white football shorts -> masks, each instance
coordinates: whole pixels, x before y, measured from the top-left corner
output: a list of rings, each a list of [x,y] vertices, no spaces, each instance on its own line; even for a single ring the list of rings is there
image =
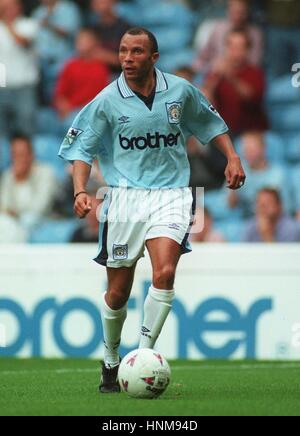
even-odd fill
[[[182,254],[190,252],[191,248],[188,239],[194,212],[194,203],[191,188],[161,189],[154,190],[148,189],[131,189],[119,188],[110,188],[104,198],[101,210],[99,232],[99,254],[94,260],[101,265],[113,268],[131,267],[144,255],[146,240],[162,237],[167,237],[177,242],[182,248]]]

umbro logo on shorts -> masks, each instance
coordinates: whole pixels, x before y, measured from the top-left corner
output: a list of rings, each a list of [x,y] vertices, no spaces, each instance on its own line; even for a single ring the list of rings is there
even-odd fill
[[[171,224],[170,225],[169,223],[168,228],[176,230],[180,230],[180,226],[178,224],[174,223]]]

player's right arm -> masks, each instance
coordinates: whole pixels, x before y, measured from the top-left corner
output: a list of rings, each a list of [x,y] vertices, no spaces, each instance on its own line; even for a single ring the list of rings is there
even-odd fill
[[[108,121],[103,107],[104,101],[100,94],[77,115],[62,144],[59,151],[59,156],[69,162],[73,164],[73,174],[74,194],[75,198],[74,203],[74,211],[79,218],[85,218],[91,209],[91,198],[86,192],[86,188],[89,178],[93,162],[97,156],[100,156],[102,150],[105,148],[101,139],[106,137],[108,129]]]
[[[90,174],[91,170],[91,166],[85,162],[79,160],[75,160],[73,164],[73,173],[74,195],[75,199],[74,204],[74,211],[76,215],[80,218],[85,218],[87,214],[91,211],[92,207],[92,202],[90,197],[86,191],[86,187]]]

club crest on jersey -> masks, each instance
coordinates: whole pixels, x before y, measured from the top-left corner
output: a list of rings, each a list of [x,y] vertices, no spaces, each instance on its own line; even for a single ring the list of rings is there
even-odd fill
[[[168,118],[170,124],[179,124],[181,119],[182,111],[182,103],[180,102],[173,102],[169,103],[166,103],[166,106]]]
[[[124,260],[128,259],[128,245],[120,245],[114,244],[113,247],[113,259],[116,260]]]
[[[83,133],[83,130],[82,130],[75,128],[71,127],[68,132],[66,136],[66,139],[68,142],[70,146],[78,136]]]

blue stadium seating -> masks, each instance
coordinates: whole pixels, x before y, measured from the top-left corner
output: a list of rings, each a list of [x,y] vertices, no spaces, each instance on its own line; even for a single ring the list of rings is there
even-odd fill
[[[297,166],[291,169],[290,172],[291,182],[294,194],[295,208],[295,210],[300,210],[300,165]]]
[[[6,169],[9,165],[10,161],[10,147],[8,139],[0,138],[0,171],[2,171]]]
[[[215,223],[215,229],[220,232],[221,232],[227,242],[236,243],[242,242],[243,238],[243,235],[245,224],[242,220],[226,220],[224,221],[220,221]]]
[[[139,6],[139,21],[142,25],[151,29],[151,30],[155,30],[152,28],[158,28],[159,26],[171,28],[176,28],[179,26],[187,28],[194,26],[194,17],[192,13],[188,8],[181,4],[177,3],[172,3],[166,0],[162,1],[154,0],[138,0],[136,4]],[[140,20],[141,15],[141,22]]]
[[[28,241],[35,244],[40,243],[65,243],[69,242],[72,235],[75,230],[78,226],[78,220],[72,219],[66,220],[53,220],[45,221],[32,232]]]
[[[295,102],[291,103],[272,106],[269,109],[269,114],[271,125],[273,130],[277,132],[289,132],[293,133],[300,132],[300,102]]]
[[[285,143],[286,149],[286,159],[291,163],[299,163],[300,161],[300,131],[299,133],[291,135],[285,135],[283,138]]]
[[[289,75],[270,81],[267,91],[266,100],[267,104],[270,105],[278,104],[282,107],[283,104],[288,103],[295,103],[300,101],[300,92],[298,88],[292,86],[292,77],[293,76]]]
[[[59,158],[57,154],[59,150],[61,142],[61,138],[51,135],[36,135],[33,140],[34,149],[37,160],[44,162],[46,162],[53,167],[56,175],[61,181],[66,177],[65,164],[63,160]]]
[[[205,198],[204,205],[209,211],[213,218],[217,221],[234,220],[234,221],[239,220],[242,216],[242,209],[238,207],[233,209],[228,206],[228,193],[230,192],[225,187],[219,190],[211,191],[205,193]]]
[[[189,49],[183,49],[179,50],[176,50],[175,52],[167,54],[161,54],[160,59],[158,63],[158,67],[162,70],[166,72],[170,72],[172,73],[177,69],[183,66],[190,65],[191,65],[194,56],[193,55],[193,50]]]

